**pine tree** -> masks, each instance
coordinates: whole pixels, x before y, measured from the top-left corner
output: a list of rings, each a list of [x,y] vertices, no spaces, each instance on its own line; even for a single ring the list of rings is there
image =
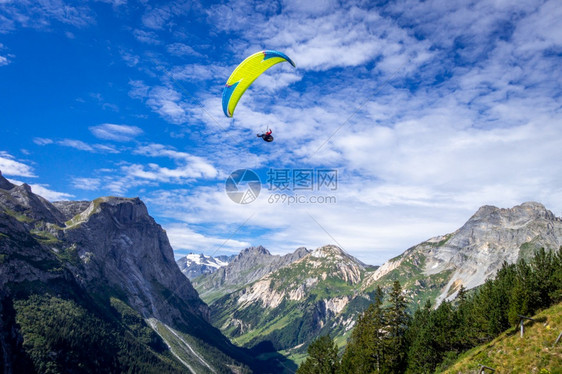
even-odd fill
[[[535,254],[529,265],[531,269],[531,283],[534,290],[531,306],[533,312],[537,310],[551,305],[552,301],[550,294],[550,291],[555,288],[555,284],[554,275],[556,270],[553,265],[555,261],[551,252],[547,252],[544,248],[540,248]]]
[[[469,323],[469,311],[471,299],[464,285],[461,285],[459,291],[455,300],[456,304],[456,316],[459,326],[455,334],[455,341],[457,346],[462,350],[466,349],[472,346],[470,342]]]
[[[437,354],[433,344],[433,336],[431,326],[429,325],[432,312],[431,307],[431,302],[427,299],[425,306],[415,312],[406,334],[409,348],[407,358],[408,364],[406,373],[418,373],[431,372],[433,367],[432,363],[437,360]]]
[[[523,258],[516,264],[516,277],[511,291],[509,300],[508,317],[509,323],[513,325],[517,324],[520,318],[519,315],[529,315],[532,296],[531,273],[531,269],[527,264]]]
[[[379,286],[375,293],[375,300],[359,318],[347,346],[342,358],[341,372],[351,374],[376,373],[380,372],[383,360],[384,348],[384,343],[383,338],[385,333],[384,329],[385,327],[384,312],[382,307],[383,299],[383,293]]]
[[[558,302],[562,301],[562,245],[557,252],[553,256],[553,265],[554,269],[553,280],[553,290],[551,290],[550,295],[553,302]]]
[[[405,334],[408,326],[409,318],[406,311],[407,305],[403,295],[401,286],[399,282],[395,281],[389,296],[389,306],[386,311],[387,333],[385,340],[385,353],[384,368],[383,372],[396,373],[403,372],[406,365],[406,338]]]
[[[329,335],[325,335],[320,337],[311,343],[307,351],[308,357],[298,369],[296,374],[335,374],[339,370],[338,351],[337,345]]]

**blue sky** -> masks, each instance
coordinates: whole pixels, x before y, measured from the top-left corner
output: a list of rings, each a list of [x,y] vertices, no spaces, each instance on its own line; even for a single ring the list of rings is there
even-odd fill
[[[562,27],[562,7],[558,1],[396,1],[392,2],[286,1],[170,2],[128,1],[0,0],[0,171],[12,181],[31,184],[33,191],[51,200],[87,200],[110,195],[143,198],[152,216],[166,229],[177,256],[193,251],[208,254],[236,253],[248,245],[265,245],[272,253],[285,253],[301,246],[311,248],[334,243],[369,264],[380,264],[425,239],[457,230],[480,206],[489,204],[507,208],[529,200],[541,202],[558,216],[562,215]],[[277,64],[257,80],[242,98],[232,120],[223,116],[221,104],[222,89],[233,68],[248,55],[264,49],[276,49],[288,55],[297,65]],[[337,189],[271,190],[266,176],[269,170],[293,172],[300,170],[316,172],[323,170],[337,170]],[[236,204],[225,194],[225,181],[234,170],[247,168],[256,171],[264,183],[258,199],[249,204]],[[270,126],[276,141],[269,145],[254,135]],[[305,198],[298,203],[284,204],[276,193]]]

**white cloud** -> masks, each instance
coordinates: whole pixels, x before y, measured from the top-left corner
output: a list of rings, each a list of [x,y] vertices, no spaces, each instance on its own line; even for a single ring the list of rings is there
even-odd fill
[[[74,188],[84,190],[90,191],[94,191],[99,190],[102,183],[102,181],[98,178],[77,177],[72,179],[72,184]]]
[[[15,160],[15,157],[8,153],[4,151],[0,151],[0,170],[3,175],[17,176],[24,177],[37,177],[33,172],[33,168],[32,167],[21,162]]]
[[[232,69],[217,65],[188,64],[186,65],[173,68],[170,74],[175,79],[191,81],[206,81],[210,80],[225,83]]]
[[[54,191],[50,189],[48,184],[29,184],[33,193],[38,195],[50,201],[54,201],[67,200],[74,197],[74,195],[63,192]],[[24,182],[18,180],[8,179],[12,183],[16,185],[22,185]]]
[[[336,9],[339,5],[337,0],[323,0],[305,1],[305,2],[297,0],[282,0],[283,11],[291,13],[295,13],[301,15],[305,14],[308,16],[316,16],[332,12],[335,8]]]
[[[166,232],[172,246],[175,251],[195,251],[204,253],[210,255],[220,254],[226,252],[238,253],[240,249],[250,246],[249,242],[234,240],[230,239],[227,237],[209,237],[192,230],[188,225],[182,224],[173,224],[165,226]]]
[[[93,126],[89,128],[93,135],[101,139],[112,140],[120,142],[127,142],[132,140],[143,132],[139,127],[134,126],[105,123],[97,126]]]
[[[459,227],[473,213],[464,211],[451,216],[449,209],[443,208],[430,210],[426,207],[410,208],[393,205],[390,209],[376,208],[363,201],[349,198],[347,188],[330,193],[338,200],[331,204],[300,204],[274,203],[275,199],[265,185],[258,200],[246,205],[236,204],[227,197],[222,184],[215,187],[204,187],[187,190],[160,191],[145,199],[151,211],[183,222],[190,227],[205,227],[205,230],[193,230],[198,237],[203,236],[212,242],[213,236],[205,233],[223,233],[224,237],[231,238],[233,250],[240,250],[249,245],[257,245],[262,244],[275,253],[285,253],[301,246],[315,248],[329,243],[338,245],[367,263],[381,264],[387,259],[396,255],[396,250],[403,250],[431,236],[450,232]],[[208,248],[188,248],[200,251]]]
[[[35,137],[34,139],[33,137],[33,142],[38,145],[45,145],[52,144],[54,141],[51,139],[47,138]]]
[[[182,183],[199,178],[215,178],[218,173],[214,166],[205,159],[185,152],[180,152],[159,144],[150,144],[150,145],[138,147],[134,152],[134,154],[142,155],[152,157],[165,157],[174,160],[178,166],[174,168],[165,167],[152,162],[145,165],[137,164],[125,165],[121,167],[125,174],[132,177],[161,182],[167,182]]]
[[[84,151],[93,152],[95,151],[94,147],[84,142],[79,140],[69,139],[64,139],[62,140],[57,142],[57,144],[64,146],[73,148]]]
[[[88,26],[95,23],[95,18],[93,12],[88,6],[78,5],[62,0],[44,0],[40,1],[21,0],[17,1],[4,3],[0,9],[0,33],[4,33],[13,31],[19,26],[40,29],[48,29],[54,21],[80,28]]]
[[[139,41],[146,44],[153,45],[157,45],[161,44],[161,40],[155,32],[138,29],[137,29],[133,31],[133,33],[134,37]]]
[[[51,190],[47,184],[30,184],[33,193],[37,194],[50,201],[68,200],[74,197],[74,195],[68,193]]]
[[[131,97],[145,101],[148,106],[155,112],[162,116],[167,121],[171,123],[180,125],[186,123],[189,117],[187,113],[187,105],[183,102],[181,94],[175,90],[164,86],[149,87],[141,81],[130,81],[129,83],[132,88],[128,93]]]
[[[191,56],[202,57],[203,55],[195,50],[193,47],[184,43],[175,42],[168,45],[167,48],[168,52],[174,55],[179,56]]]
[[[110,4],[114,7],[119,7],[119,6],[127,4],[127,0],[94,0],[96,1]]]
[[[95,153],[119,153],[118,150],[111,146],[100,144],[93,144],[91,145],[87,143],[80,140],[72,139],[65,139],[55,142],[59,145],[68,147],[83,151]]]
[[[156,6],[151,5],[147,7],[145,13],[142,17],[142,22],[145,27],[152,29],[158,30],[170,25],[176,23],[175,18],[180,16],[184,16],[193,8],[199,6],[196,2],[190,1],[182,0],[168,3],[169,4],[159,4]]]
[[[297,5],[296,2],[287,2],[284,7],[285,12],[267,17],[253,13],[250,5],[241,5],[246,2],[230,2],[228,6],[222,5],[209,9],[209,15],[213,21],[216,16],[215,26],[221,29],[239,31],[248,40],[250,45],[261,45],[280,50],[288,54],[296,64],[299,69],[323,71],[338,67],[350,67],[363,65],[377,60],[378,69],[391,73],[408,63],[409,70],[429,60],[432,54],[429,43],[415,39],[405,30],[388,18],[383,18],[374,10],[361,9],[353,5],[346,5],[342,7],[335,7],[332,1],[321,1]],[[253,52],[249,50],[242,50],[246,55]],[[306,11],[298,11],[299,8],[306,8]]]

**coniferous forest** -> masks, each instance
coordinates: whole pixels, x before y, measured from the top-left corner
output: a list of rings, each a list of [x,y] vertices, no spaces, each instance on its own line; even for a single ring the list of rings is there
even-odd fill
[[[445,369],[455,361],[459,354],[473,347],[489,342],[504,331],[518,324],[521,316],[529,316],[562,301],[562,247],[557,252],[540,249],[529,262],[522,259],[514,264],[504,263],[494,278],[486,281],[482,286],[468,292],[462,286],[454,300],[442,302],[436,309],[428,302],[410,314],[399,282],[395,282],[391,290],[386,294],[378,287],[374,302],[358,318],[345,350],[339,353],[335,342],[328,336],[322,336],[310,344],[307,357],[296,373],[303,374],[319,373],[326,374],[404,373],[431,373]]]

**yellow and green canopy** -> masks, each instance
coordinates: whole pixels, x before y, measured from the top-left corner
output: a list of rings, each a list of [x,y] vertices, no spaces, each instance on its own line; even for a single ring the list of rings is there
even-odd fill
[[[244,93],[251,84],[264,72],[275,64],[286,61],[295,67],[294,62],[287,56],[280,52],[272,50],[264,50],[256,53],[248,57],[238,65],[229,78],[223,91],[222,104],[224,113],[228,117],[232,117],[237,104]]]

